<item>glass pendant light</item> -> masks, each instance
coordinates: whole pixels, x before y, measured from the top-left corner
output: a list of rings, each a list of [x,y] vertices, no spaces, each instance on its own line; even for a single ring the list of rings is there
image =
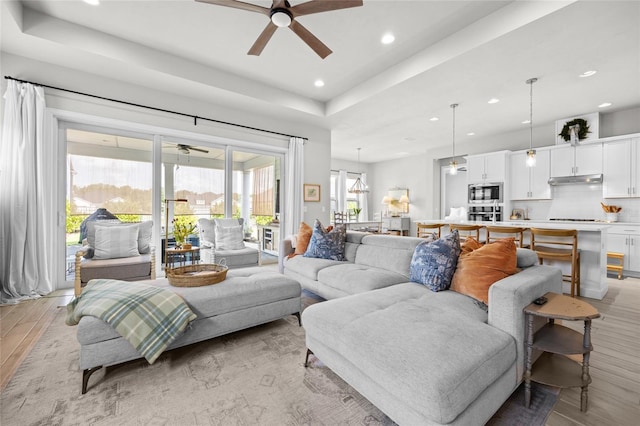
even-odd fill
[[[459,105],[457,104],[451,104],[450,107],[452,108],[453,116],[453,123],[452,142],[453,140],[452,147],[452,160],[449,164],[449,171],[450,175],[456,175],[458,170],[458,163],[456,162],[455,155],[455,108]]]
[[[530,84],[530,115],[529,119],[530,133],[530,144],[529,149],[526,154],[526,167],[535,167],[536,163],[536,150],[532,148],[533,130],[532,114],[533,106],[533,84],[539,79],[535,78],[531,78],[526,80],[526,84]]]
[[[369,190],[366,184],[364,184],[361,179],[359,175],[358,177],[353,185],[349,188],[348,192],[351,193],[359,194],[363,193],[367,193],[370,191]],[[358,171],[360,174],[360,152],[361,148],[357,148],[358,152]]]

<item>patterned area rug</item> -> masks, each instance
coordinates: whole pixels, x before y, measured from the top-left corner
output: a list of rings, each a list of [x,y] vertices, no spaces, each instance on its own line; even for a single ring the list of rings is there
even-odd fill
[[[28,356],[0,396],[0,418],[3,425],[281,425],[395,425],[384,414],[317,360],[308,369],[303,366],[305,352],[304,331],[293,316],[264,325],[165,353],[152,366],[142,359],[97,372],[91,378],[87,394],[81,395],[81,373],[78,368],[79,345],[75,337],[76,328],[64,325],[65,308],[60,309],[49,328]],[[553,394],[534,391],[532,409],[523,408],[523,398],[515,392],[513,402],[507,402],[492,421],[491,425],[543,425],[555,402]],[[307,297],[306,303],[315,302]]]

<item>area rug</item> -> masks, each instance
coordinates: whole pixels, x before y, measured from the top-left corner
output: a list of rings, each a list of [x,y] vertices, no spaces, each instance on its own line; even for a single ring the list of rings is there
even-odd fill
[[[64,325],[65,309],[61,307],[48,329],[25,360],[0,396],[0,421],[4,426],[15,425],[352,425],[396,425],[389,418],[317,360],[308,369],[303,366],[305,352],[304,331],[293,316],[267,324],[165,353],[152,366],[142,359],[97,372],[91,378],[87,394],[81,396],[81,373],[78,368],[79,345],[75,337],[76,328]],[[491,425],[543,425],[555,402],[552,394],[534,391],[532,409],[523,408],[523,398],[514,394],[492,421]]]

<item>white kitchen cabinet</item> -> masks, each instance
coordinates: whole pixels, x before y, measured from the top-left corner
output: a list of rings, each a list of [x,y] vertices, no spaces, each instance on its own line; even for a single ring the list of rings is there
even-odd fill
[[[468,183],[501,182],[505,182],[506,173],[507,151],[497,152],[479,155],[471,155],[467,157],[467,177]]]
[[[603,198],[617,198],[640,197],[640,148],[638,147],[640,139],[636,138],[618,141],[605,143],[603,147]]]
[[[510,174],[511,178],[510,183],[511,188],[510,195],[510,200],[543,199],[551,199],[551,188],[548,182],[550,175],[550,151],[538,149],[536,155],[536,167],[526,167],[526,151],[512,153],[510,157]]]
[[[640,226],[613,225],[608,231],[607,242],[607,252],[618,252],[624,254],[624,259],[623,270],[640,273]]]
[[[550,177],[598,174],[603,172],[602,149],[602,144],[596,143],[597,144],[580,145],[576,146],[566,145],[557,146],[552,148],[550,154],[551,163],[550,170]]]

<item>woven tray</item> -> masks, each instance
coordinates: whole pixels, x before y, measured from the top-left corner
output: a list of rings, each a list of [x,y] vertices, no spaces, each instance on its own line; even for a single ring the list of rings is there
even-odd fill
[[[190,265],[169,269],[166,273],[167,279],[171,285],[179,287],[194,287],[210,285],[219,283],[225,280],[228,269],[227,265],[213,264],[199,264],[195,265]]]

